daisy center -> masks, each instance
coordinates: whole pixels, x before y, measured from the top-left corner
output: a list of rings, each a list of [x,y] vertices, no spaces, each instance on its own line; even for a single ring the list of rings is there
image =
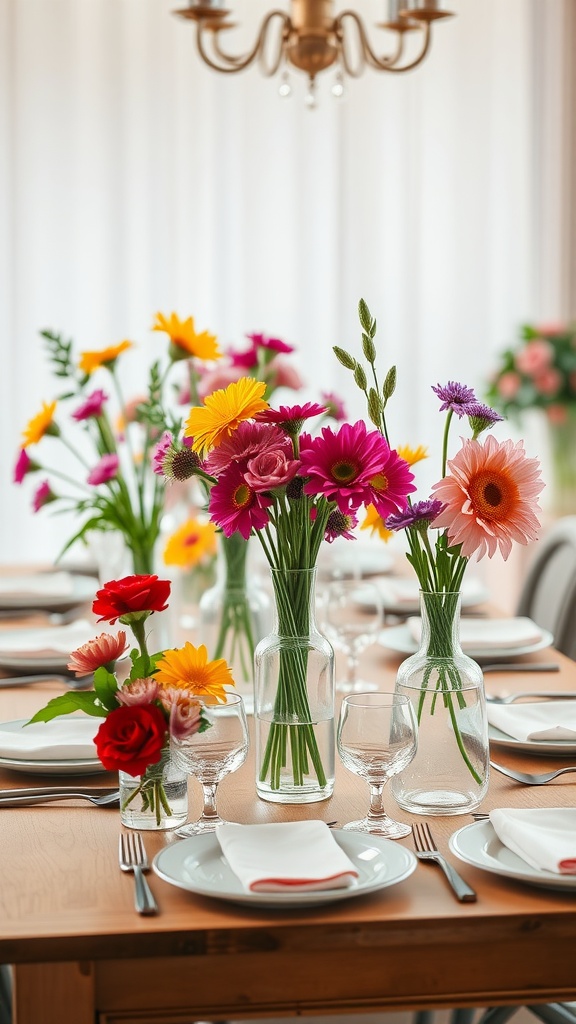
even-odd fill
[[[384,474],[380,473],[373,477],[370,482],[373,489],[381,493],[386,491],[388,488],[388,479]]]
[[[341,461],[333,464],[332,469],[332,476],[338,483],[345,484],[351,482],[356,478],[358,471],[357,465],[353,463],[345,461]]]
[[[484,519],[499,521],[506,521],[517,502],[518,492],[516,484],[507,476],[495,472],[485,471],[480,473],[471,481],[469,490],[473,506],[477,515]]]
[[[233,495],[233,501],[236,508],[244,508],[249,504],[251,495],[250,488],[245,484],[240,484],[236,489]]]

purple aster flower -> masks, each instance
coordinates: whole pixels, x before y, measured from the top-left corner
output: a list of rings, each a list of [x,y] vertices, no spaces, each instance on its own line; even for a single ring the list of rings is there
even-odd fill
[[[358,517],[353,513],[346,514],[336,509],[329,514],[324,539],[331,544],[336,539],[341,537],[351,540],[357,539],[351,531],[358,525]]]
[[[467,410],[470,426],[473,432],[473,439],[476,439],[485,430],[490,428],[493,424],[504,420],[504,417],[487,405],[478,402],[471,405]]]
[[[119,458],[117,454],[109,453],[105,453],[90,472],[87,478],[88,483],[95,486],[105,483],[112,479],[117,475],[119,467]]]
[[[52,490],[48,480],[44,480],[38,487],[34,494],[33,499],[32,506],[35,513],[39,511],[43,506],[57,499],[57,495]]]
[[[468,414],[468,408],[473,404],[478,404],[474,391],[464,385],[454,381],[450,381],[444,386],[439,385],[431,387],[435,394],[440,398],[442,403],[440,407],[440,412],[449,410],[460,417]]]
[[[443,510],[445,507],[444,503],[437,499],[430,499],[417,502],[410,506],[408,506],[402,511],[391,515],[387,517],[385,524],[389,530],[398,531],[403,529],[412,527],[426,529]]]
[[[90,418],[99,417],[102,413],[103,406],[108,397],[102,389],[97,389],[89,395],[81,405],[71,414],[73,419],[80,422]]]

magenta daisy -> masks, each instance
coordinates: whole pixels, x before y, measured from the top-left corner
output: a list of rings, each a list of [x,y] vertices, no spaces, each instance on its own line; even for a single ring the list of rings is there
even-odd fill
[[[251,489],[246,482],[240,467],[233,462],[211,490],[209,510],[212,521],[221,528],[225,536],[229,537],[237,530],[247,541],[253,529],[260,530],[268,524],[269,516],[266,510],[272,503],[271,499]]]
[[[45,480],[39,485],[34,494],[32,504],[33,511],[37,512],[45,505],[57,499],[57,495],[52,490],[48,480]]]
[[[300,452],[301,462],[300,476],[307,477],[303,493],[310,495],[322,494],[327,500],[336,502],[341,513],[355,512],[361,504],[374,504],[382,516],[405,507],[407,494],[414,490],[413,476],[406,462],[398,457],[397,453],[391,451],[384,437],[376,430],[368,431],[363,420],[352,424],[343,424],[336,433],[331,427],[324,427],[320,436],[313,439],[308,435],[302,435]]]
[[[303,405],[281,406],[277,409],[266,409],[256,415],[256,419],[260,422],[276,424],[287,434],[294,437],[299,435],[306,420],[327,412],[327,408],[317,403],[308,402]]]
[[[208,454],[205,463],[207,472],[217,477],[232,463],[241,463],[245,466],[249,459],[254,459],[259,455],[272,450],[284,450],[287,456],[292,456],[292,445],[284,433],[276,426],[247,420],[240,423],[237,429]]]
[[[119,455],[111,453],[105,453],[90,472],[87,478],[88,483],[95,486],[105,483],[116,477],[119,469]]]
[[[432,390],[441,400],[440,411],[450,411],[461,417],[468,414],[468,407],[473,404],[478,404],[474,391],[463,384],[454,381],[450,381],[444,386],[440,385],[432,386]]]
[[[104,404],[107,401],[108,397],[102,389],[97,389],[89,395],[81,405],[71,414],[73,419],[79,422],[92,418],[101,416]]]
[[[26,449],[22,448],[19,453],[14,469],[13,479],[14,483],[21,484],[27,474],[37,471],[41,468],[39,464],[33,461],[29,456]]]

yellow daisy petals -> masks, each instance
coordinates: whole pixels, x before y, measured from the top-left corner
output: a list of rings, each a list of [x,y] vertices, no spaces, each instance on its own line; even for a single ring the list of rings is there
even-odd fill
[[[128,340],[124,340],[117,345],[108,347],[100,350],[93,350],[81,352],[79,366],[80,370],[89,375],[102,366],[109,366],[114,363],[120,354],[133,346],[132,342]]]
[[[194,357],[204,360],[216,360],[221,358],[222,354],[218,347],[216,336],[206,331],[199,333],[195,331],[194,320],[191,316],[182,321],[173,311],[168,318],[158,311],[152,330],[162,332],[167,334],[172,344],[184,354],[178,358]]]
[[[52,426],[57,403],[55,401],[50,403],[43,402],[41,411],[29,421],[22,434],[22,447],[25,448],[29,445],[39,442]]]
[[[259,412],[270,407],[262,397],[266,391],[267,384],[246,376],[232,383],[227,388],[217,390],[205,398],[204,406],[192,407],[184,431],[185,436],[193,438],[192,450],[200,453],[205,452],[218,445],[237,428],[240,422],[253,418]]]
[[[211,522],[204,524],[195,518],[191,518],[184,523],[169,537],[164,550],[164,561],[166,565],[175,565],[189,569],[199,564],[205,555],[215,555],[217,546],[215,525]]]
[[[207,648],[203,645],[196,647],[188,641],[182,648],[164,651],[163,658],[157,663],[155,678],[162,687],[168,689],[176,689],[184,691],[190,696],[202,699],[207,703],[226,703],[225,686],[235,685],[227,662],[223,659],[208,660]]]
[[[390,540],[394,532],[387,529],[382,518],[373,504],[369,504],[366,508],[366,517],[360,527],[361,530],[371,530],[372,535],[377,534],[380,538],[386,542]]]
[[[409,465],[413,465],[418,462],[428,457],[428,451],[427,447],[420,445],[414,448],[404,444],[396,449],[398,456],[406,461]]]

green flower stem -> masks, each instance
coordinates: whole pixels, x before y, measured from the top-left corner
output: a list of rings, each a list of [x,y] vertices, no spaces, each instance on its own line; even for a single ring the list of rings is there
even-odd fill
[[[75,457],[88,471],[90,467],[86,460],[70,441],[67,438],[63,433],[59,433],[59,438],[61,441]]]
[[[238,653],[244,680],[250,680],[254,654],[255,641],[246,582],[246,562],[248,550],[248,542],[237,532],[228,537],[221,535],[220,546],[225,562],[225,574],[222,613],[213,658],[225,657],[232,662]]]
[[[453,411],[451,408],[447,414],[445,423],[443,440],[442,457],[442,477],[446,476],[448,449],[449,433],[451,421],[453,417]]]
[[[70,477],[61,471],[42,464],[38,464],[41,470],[55,476],[71,485],[79,488],[91,494],[93,490],[91,486]]]

